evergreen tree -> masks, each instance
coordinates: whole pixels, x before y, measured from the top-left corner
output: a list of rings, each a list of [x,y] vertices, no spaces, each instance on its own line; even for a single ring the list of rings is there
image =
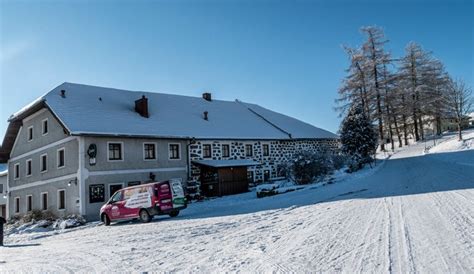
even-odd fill
[[[341,151],[352,159],[351,169],[353,171],[362,168],[364,164],[372,162],[372,156],[374,155],[377,145],[377,134],[373,126],[365,114],[362,107],[359,105],[353,105],[341,125],[340,135],[342,146]]]

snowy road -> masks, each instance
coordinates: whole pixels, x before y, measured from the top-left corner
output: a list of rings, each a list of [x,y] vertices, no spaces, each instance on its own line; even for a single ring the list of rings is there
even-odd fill
[[[57,235],[43,234],[19,235],[8,237],[6,243],[9,247],[0,248],[0,271],[73,272],[152,271],[152,270],[214,272],[221,271],[301,272],[305,271],[342,272],[369,272],[474,273],[474,150],[422,155],[423,143],[398,153],[367,175],[319,188],[259,199],[252,193],[217,199],[204,203],[193,204],[176,219],[160,218],[149,224],[131,223],[114,225],[110,227],[92,226]]]

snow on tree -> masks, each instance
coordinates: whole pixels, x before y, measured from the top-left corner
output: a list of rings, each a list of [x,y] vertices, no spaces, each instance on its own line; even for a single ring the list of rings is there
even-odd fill
[[[377,135],[372,124],[364,113],[363,108],[359,105],[353,105],[344,119],[341,125],[340,136],[342,146],[341,151],[350,157],[352,162],[350,169],[352,171],[362,168],[365,164],[373,161],[372,155],[374,155],[377,145]]]
[[[384,68],[390,61],[389,55],[384,49],[384,45],[388,42],[385,37],[382,29],[374,26],[370,26],[368,27],[364,27],[360,30],[367,35],[367,39],[362,48],[363,54],[367,62],[366,65],[366,69],[371,81],[370,87],[372,92],[371,93],[375,99],[376,118],[378,122],[378,132],[381,150],[385,150],[384,141],[384,135],[383,106],[384,96],[382,92],[382,72]]]
[[[463,122],[467,119],[468,115],[472,108],[472,90],[466,86],[464,82],[460,80],[455,81],[450,79],[448,90],[446,94],[446,104],[450,113],[455,120],[457,125],[458,131],[458,140],[461,141],[462,139],[462,126]]]

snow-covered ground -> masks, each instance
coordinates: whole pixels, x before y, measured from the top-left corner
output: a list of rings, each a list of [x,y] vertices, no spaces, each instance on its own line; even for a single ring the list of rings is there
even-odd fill
[[[465,149],[441,153],[425,153],[425,144],[421,142],[398,152],[379,164],[377,168],[343,178],[335,183],[320,187],[315,186],[275,196],[257,199],[254,192],[220,198],[205,202],[192,204],[177,218],[158,218],[149,224],[123,223],[107,227],[94,223],[70,230],[9,235],[5,241],[7,247],[0,248],[0,272],[69,272],[179,271],[216,272],[230,271],[257,272],[383,272],[470,273],[474,271],[474,149]],[[453,135],[440,140],[450,142]]]

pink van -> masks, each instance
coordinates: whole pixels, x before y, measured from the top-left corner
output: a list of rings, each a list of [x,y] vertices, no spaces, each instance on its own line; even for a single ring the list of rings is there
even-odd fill
[[[187,207],[187,203],[180,180],[170,180],[168,181],[151,183],[129,187],[118,190],[100,210],[100,217],[105,225],[109,225],[111,221],[118,221],[134,219],[139,219],[143,222],[148,222],[156,215],[168,215],[171,217],[178,217],[179,211]]]

